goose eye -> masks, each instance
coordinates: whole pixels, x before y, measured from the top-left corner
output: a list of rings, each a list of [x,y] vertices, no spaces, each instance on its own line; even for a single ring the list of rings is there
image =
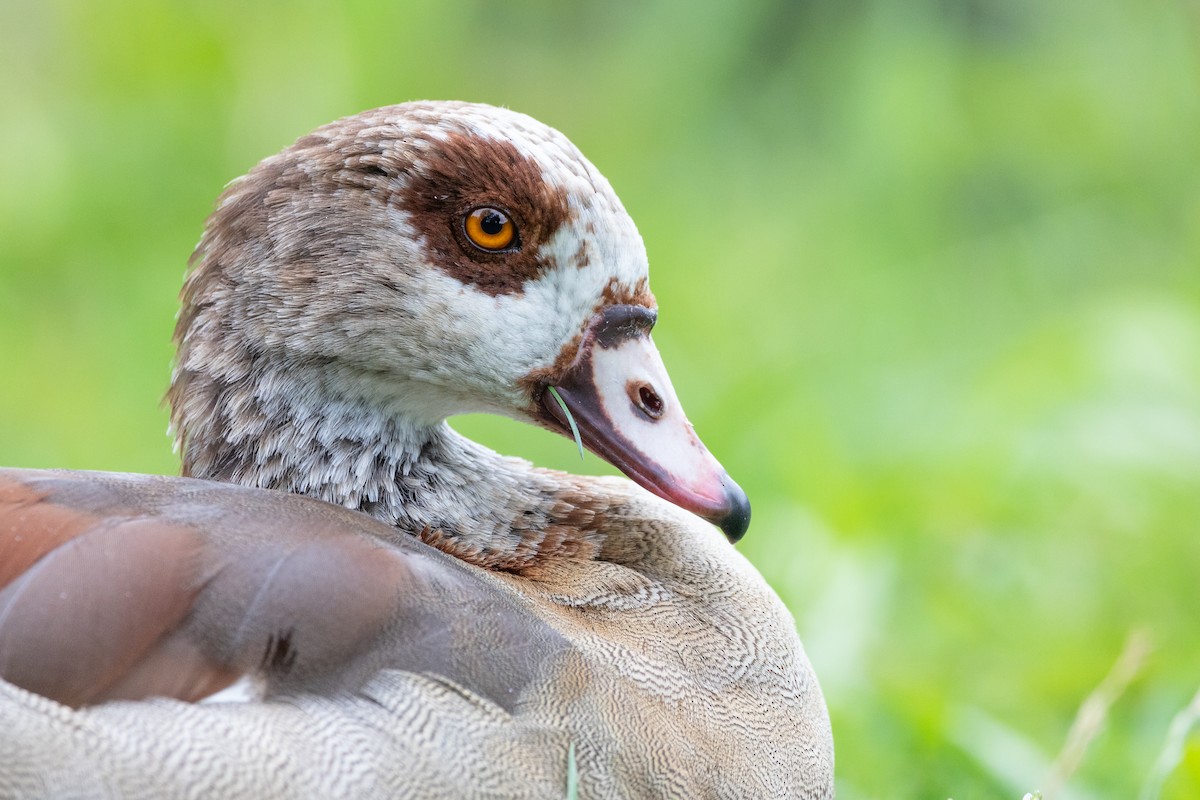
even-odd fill
[[[504,212],[492,207],[482,207],[471,211],[466,217],[464,223],[465,234],[471,243],[483,250],[493,252],[504,250],[512,246],[516,240],[516,226]]]

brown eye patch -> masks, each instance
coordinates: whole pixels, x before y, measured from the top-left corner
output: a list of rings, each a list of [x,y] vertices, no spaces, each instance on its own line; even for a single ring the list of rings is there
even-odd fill
[[[555,266],[540,253],[541,246],[571,217],[565,190],[545,183],[540,165],[520,153],[509,141],[486,138],[463,131],[452,131],[443,139],[430,138],[408,171],[409,182],[391,198],[411,219],[428,248],[431,263],[457,279],[492,296],[520,293],[525,283]],[[471,235],[470,213],[487,209],[500,212],[512,227],[513,241],[495,248],[479,242]],[[502,240],[504,226],[495,219],[478,219],[484,241],[496,244]],[[488,228],[496,232],[497,239],[486,239]]]

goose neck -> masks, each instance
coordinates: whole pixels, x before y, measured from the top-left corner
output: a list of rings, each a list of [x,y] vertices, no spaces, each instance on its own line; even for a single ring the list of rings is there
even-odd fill
[[[401,402],[384,402],[370,392],[331,391],[328,382],[307,379],[304,369],[250,373],[237,380],[222,380],[210,375],[177,373],[171,390],[172,424],[181,447],[185,475],[301,494],[361,511],[467,561],[493,569],[519,571],[549,557],[593,558],[598,553],[602,515],[598,498],[586,490],[585,479],[535,468],[521,459],[505,457],[454,432],[445,421],[421,422],[404,413]]]

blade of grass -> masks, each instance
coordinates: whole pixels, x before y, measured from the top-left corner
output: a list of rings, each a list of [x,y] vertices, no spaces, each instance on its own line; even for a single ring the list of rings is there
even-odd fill
[[[566,418],[573,436],[578,448],[581,460],[584,459],[584,449],[578,428],[568,407],[554,386],[547,386],[547,388],[562,409]]]
[[[1140,673],[1151,650],[1151,641],[1148,631],[1137,629],[1130,633],[1116,661],[1106,676],[1081,705],[1069,731],[1064,746],[1053,764],[1043,788],[1047,797],[1057,797],[1083,762],[1087,748],[1105,726],[1111,708]]]
[[[1163,746],[1150,773],[1145,782],[1139,796],[1141,800],[1157,800],[1166,781],[1182,761],[1186,743],[1193,730],[1200,722],[1200,691],[1196,692],[1190,703],[1175,715],[1170,723]]]
[[[578,794],[578,776],[575,755],[575,747],[573,742],[568,744],[567,763],[566,800],[577,800]]]

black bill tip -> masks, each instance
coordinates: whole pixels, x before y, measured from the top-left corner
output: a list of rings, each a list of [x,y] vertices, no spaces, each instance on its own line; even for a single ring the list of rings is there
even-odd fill
[[[738,484],[726,475],[722,481],[724,485],[727,505],[727,509],[723,515],[718,518],[712,520],[723,532],[731,543],[736,543],[743,537],[749,527],[751,516],[751,507],[748,497]]]

